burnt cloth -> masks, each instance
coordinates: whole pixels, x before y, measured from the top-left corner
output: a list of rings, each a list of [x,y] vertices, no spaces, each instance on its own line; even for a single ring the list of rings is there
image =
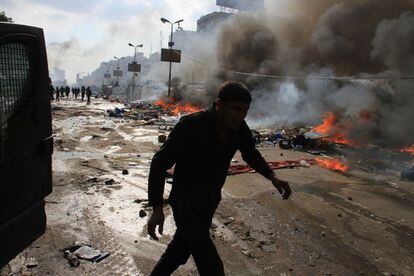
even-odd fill
[[[151,165],[148,184],[149,204],[153,206],[161,206],[163,201],[163,193],[167,171],[175,164],[172,188],[170,193],[169,202],[172,207],[177,230],[171,242],[155,268],[152,275],[169,275],[180,265],[185,263],[191,254],[201,275],[223,275],[223,265],[214,245],[209,236],[209,228],[215,211],[221,199],[221,190],[227,175],[231,160],[237,150],[241,152],[243,159],[255,170],[267,178],[271,175],[272,171],[255,146],[251,131],[244,121],[237,130],[232,132],[227,142],[221,141],[216,127],[217,116],[214,105],[206,110],[182,117],[171,132],[167,140],[153,158]]]

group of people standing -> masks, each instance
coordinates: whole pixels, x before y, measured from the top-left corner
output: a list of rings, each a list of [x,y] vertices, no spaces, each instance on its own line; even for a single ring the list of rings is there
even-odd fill
[[[71,88],[68,86],[54,87],[50,84],[50,91],[51,101],[55,101],[58,102],[63,98],[69,98],[69,97],[72,92],[72,98],[76,100],[79,96],[80,93],[81,102],[82,101],[84,101],[86,95],[87,104],[91,104],[91,98],[92,92],[90,87],[88,86],[89,87],[82,86],[81,88],[77,87],[73,87]]]

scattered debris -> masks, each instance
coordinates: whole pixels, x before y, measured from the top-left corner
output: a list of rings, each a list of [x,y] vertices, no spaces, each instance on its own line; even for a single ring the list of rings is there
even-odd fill
[[[112,185],[116,182],[115,181],[114,179],[110,179],[105,181],[105,185]]]
[[[139,204],[143,202],[148,202],[148,199],[137,199],[132,202],[137,203]]]
[[[286,168],[303,167],[304,167],[304,161],[308,165],[310,164],[309,163],[315,161],[312,159],[303,159],[305,160],[292,161],[286,160],[288,161],[273,161],[267,162],[271,169],[273,170]],[[241,173],[254,172],[254,171],[251,167],[246,164],[247,165],[231,165],[229,168],[228,175],[241,174]]]
[[[129,173],[129,171],[125,169],[125,170],[122,171],[123,176],[124,175],[128,175]]]
[[[84,244],[82,245],[75,245],[68,248],[64,249],[64,256],[68,261],[70,265],[74,267],[78,267],[80,263],[78,259],[84,259],[93,262],[97,263],[101,261],[110,255],[110,253],[108,252],[102,252],[94,249],[89,245]]]
[[[73,267],[77,267],[81,264],[80,263],[76,255],[74,255],[71,251],[67,250],[65,250],[64,253],[64,258],[68,260],[68,263],[71,264],[69,265]]]
[[[310,165],[308,161],[304,160],[300,160],[299,163],[302,167],[310,167]]]
[[[89,179],[85,182],[91,183],[94,182],[98,182],[98,181],[97,177],[94,177]]]
[[[168,137],[164,134],[160,134],[158,137],[158,142],[161,143],[165,143],[165,142],[167,138]]]
[[[141,209],[139,212],[139,216],[140,218],[144,218],[147,214],[145,210]]]
[[[289,150],[287,149],[292,149],[292,147],[291,140],[282,139],[284,140],[280,140],[279,143],[279,147],[282,149]]]
[[[38,264],[38,263],[35,258],[31,257],[32,258],[29,258],[27,263],[26,266],[28,268],[33,268],[39,265]]]
[[[227,226],[228,225],[235,221],[234,217],[229,217],[223,220],[223,224]]]
[[[83,259],[98,263],[99,262],[105,258],[109,256],[110,253],[108,252],[101,252],[92,248],[88,245],[85,245],[81,246],[72,253],[80,259]]]
[[[107,110],[107,112],[110,118],[111,117],[123,117],[123,111],[121,109],[117,108],[116,108],[112,110]]]

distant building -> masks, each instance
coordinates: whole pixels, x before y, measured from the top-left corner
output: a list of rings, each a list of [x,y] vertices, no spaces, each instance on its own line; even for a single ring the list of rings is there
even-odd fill
[[[197,32],[201,33],[205,32],[209,32],[214,31],[218,24],[223,22],[230,18],[233,14],[232,13],[220,12],[213,12],[211,13],[203,16],[198,20],[197,21]]]
[[[197,21],[197,32],[201,33],[206,32],[211,32],[216,29],[219,24],[227,20],[232,16],[237,14],[237,12],[249,12],[256,11],[264,9],[264,0],[216,0],[216,5],[222,8],[220,12],[216,11],[203,16]]]
[[[115,59],[104,62],[102,62],[97,69],[96,69],[88,75],[83,77],[77,76],[77,85],[87,85],[89,86],[94,85],[100,88],[102,85],[113,86],[117,86],[126,87],[132,83],[133,76],[133,72],[128,72],[128,64],[133,62],[134,58],[133,56],[122,57],[119,61],[119,70],[122,71],[122,76],[113,76],[114,70],[118,70],[118,60]],[[135,58],[137,63],[141,65],[141,72],[135,74],[135,80],[136,84],[138,84],[141,77],[149,72],[152,63],[150,59],[146,58],[142,52],[137,52]]]
[[[52,67],[49,74],[52,81],[52,85],[55,86],[59,86],[66,85],[67,82],[65,78],[65,71],[60,69],[57,67]]]
[[[96,84],[93,78],[90,74],[81,77],[80,73],[77,73],[76,76],[76,86],[82,87],[80,86],[91,86],[96,85]]]
[[[153,64],[160,61],[161,55],[161,53],[160,52],[156,52],[152,54],[151,54],[149,58],[150,65],[151,64]]]
[[[193,46],[194,48],[194,45],[197,45],[196,41],[192,41],[198,39],[198,33],[194,31],[190,31],[181,29],[179,29],[175,31],[173,36],[174,44],[173,48],[175,49],[179,49],[183,51],[185,51],[188,49],[192,49]]]
[[[216,5],[221,7],[224,8],[236,9],[242,11],[254,11],[262,9],[264,9],[264,0],[216,0]]]

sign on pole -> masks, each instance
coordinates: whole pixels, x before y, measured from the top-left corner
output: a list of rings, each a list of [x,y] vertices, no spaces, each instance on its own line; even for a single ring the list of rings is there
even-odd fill
[[[141,72],[141,64],[139,64],[136,62],[131,62],[133,63],[129,63],[128,66],[128,71],[131,72]]]
[[[109,79],[111,78],[111,74],[109,73],[104,73],[104,78]]]
[[[162,48],[161,51],[161,61],[164,62],[171,62],[180,63],[181,61],[181,50],[172,49],[172,50],[168,48]]]
[[[114,70],[113,72],[113,76],[118,77],[122,77],[123,75],[123,71],[121,70]]]

